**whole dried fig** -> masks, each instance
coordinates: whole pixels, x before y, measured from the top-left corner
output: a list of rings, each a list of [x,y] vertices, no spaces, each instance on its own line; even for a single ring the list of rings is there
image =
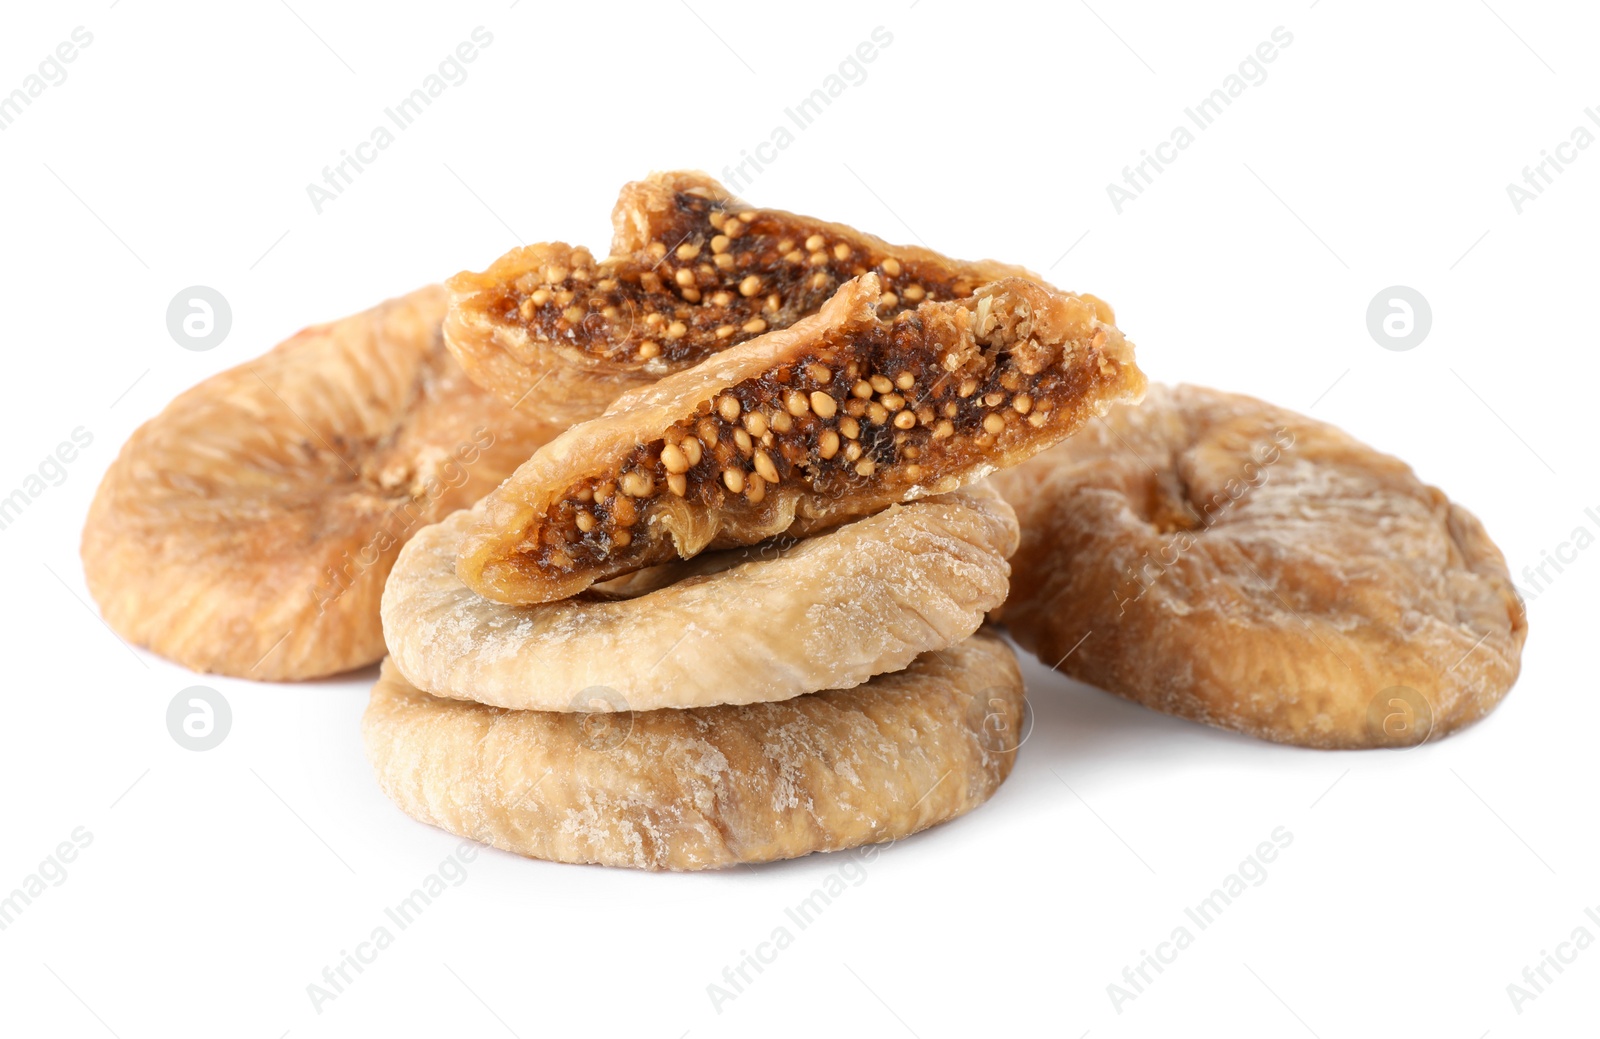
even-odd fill
[[[81,549],[88,586],[109,625],[123,637],[195,670],[266,680],[303,679],[362,667],[384,656],[378,601],[387,574],[402,544],[416,531],[483,495],[557,430],[530,410],[510,408],[468,380],[442,343],[446,290],[434,285],[339,321],[306,329],[255,360],[214,376],[181,395],[132,435],[100,485],[86,520]]]
[[[488,600],[465,587],[455,571],[456,545],[474,515],[466,509],[421,532],[401,553],[383,595],[384,630],[393,663],[411,683],[427,693],[511,708],[562,711],[644,710],[780,700],[816,691],[854,687],[875,675],[903,668],[922,652],[942,650],[972,634],[1008,591],[1006,558],[1015,547],[1016,525],[1010,508],[989,488],[971,488],[897,507],[807,538],[707,554],[657,567],[558,602],[517,606]],[[617,703],[591,706],[574,695],[591,686],[615,691]]]
[[[1475,721],[1497,705],[1517,678],[1527,623],[1500,552],[1472,514],[1417,478],[1410,467],[1321,422],[1242,396],[1192,386],[1152,387],[1141,406],[1118,408],[1084,433],[990,480],[1016,508],[1022,530],[1010,597],[998,614],[1023,646],[1073,676],[1158,710],[1278,742],[1330,749],[1413,745]]]
[[[1003,639],[982,631],[945,650],[923,654],[903,671],[880,675],[856,689],[817,693],[778,702],[598,715],[498,708],[425,694],[407,683],[390,660],[385,663],[362,722],[366,751],[385,793],[409,815],[458,835],[537,859],[661,870],[696,870],[795,857],[897,839],[964,814],[986,801],[1011,772],[1024,719],[1024,688],[1014,655]]]

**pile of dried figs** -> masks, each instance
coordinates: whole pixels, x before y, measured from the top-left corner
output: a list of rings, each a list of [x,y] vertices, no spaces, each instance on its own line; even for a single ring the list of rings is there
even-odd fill
[[[981,805],[1012,770],[1024,722],[1023,681],[997,623],[1054,668],[1156,709],[1281,742],[1327,748],[1407,745],[1446,733],[1489,712],[1515,681],[1527,624],[1499,552],[1475,518],[1399,463],[1329,426],[1251,399],[1195,387],[1148,387],[1109,306],[1003,263],[959,261],[812,218],[746,205],[704,174],[671,172],[623,188],[609,257],[557,243],[517,248],[490,266],[303,333],[183,394],[131,437],[99,488],[82,537],[85,575],[108,623],[125,638],[193,669],[262,680],[312,679],[384,661],[362,725],[368,755],[386,792],[410,815],[463,836],[537,858],[658,869],[703,869],[895,840]]]

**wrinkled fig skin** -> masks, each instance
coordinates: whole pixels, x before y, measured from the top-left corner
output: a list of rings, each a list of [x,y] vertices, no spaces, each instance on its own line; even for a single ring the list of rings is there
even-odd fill
[[[1282,743],[1318,748],[1394,747],[1443,736],[1486,715],[1515,683],[1528,626],[1501,554],[1477,519],[1394,458],[1369,448],[1334,427],[1246,397],[1193,386],[1153,387],[1142,405],[1114,409],[1105,420],[1030,462],[990,478],[1016,509],[1022,530],[1010,597],[998,614],[1020,644],[1069,675],[1160,711]]]
[[[453,298],[445,330],[450,347],[472,377],[507,400],[574,423],[595,416],[620,393],[699,363],[716,353],[813,313],[846,281],[871,271],[881,279],[880,312],[887,317],[925,301],[967,297],[977,286],[1009,275],[1036,278],[1021,268],[988,261],[960,262],[919,247],[893,245],[848,227],[776,210],[751,208],[703,173],[661,173],[624,186],[613,213],[614,236],[610,256],[598,261],[585,249],[554,242],[517,248],[480,273],[464,272],[448,281]]]
[[[1014,655],[1002,639],[981,633],[941,652],[925,654],[905,669],[847,691],[822,692],[773,703],[601,715],[511,710],[430,696],[409,685],[389,660],[374,689],[362,723],[367,755],[386,794],[408,815],[452,833],[532,858],[656,870],[697,870],[784,859],[898,839],[968,812],[988,799],[1012,770],[1024,711],[1023,686]]]
[[[973,488],[892,508],[809,538],[717,552],[662,565],[557,602],[517,606],[488,600],[466,588],[455,573],[455,546],[473,514],[464,510],[419,533],[403,550],[383,594],[384,633],[395,666],[414,686],[433,694],[512,708],[564,711],[627,711],[780,700],[820,690],[854,687],[876,675],[905,667],[922,652],[944,649],[972,634],[1008,591],[1006,556],[1016,547],[1013,511],[988,488]],[[584,693],[598,687],[609,691],[598,703]]]
[[[817,314],[620,398],[602,418],[575,426],[539,451],[487,500],[461,542],[458,572],[469,588],[501,602],[543,602],[565,598],[597,582],[707,549],[751,544],[782,532],[798,537],[899,502],[950,491],[1047,448],[1117,401],[1137,399],[1145,384],[1128,343],[1101,301],[1053,291],[1023,279],[1003,279],[958,302],[927,303],[886,320],[877,313],[882,287],[872,273],[846,284]]]
[[[144,646],[191,669],[261,680],[305,679],[363,667],[384,656],[378,601],[386,575],[404,541],[424,526],[482,496],[557,430],[530,411],[509,408],[468,380],[443,346],[441,328],[447,294],[434,285],[339,321],[306,329],[257,359],[208,379],[180,396],[132,435],[100,484],[83,531],[82,556],[88,586],[112,629],[132,644]]]

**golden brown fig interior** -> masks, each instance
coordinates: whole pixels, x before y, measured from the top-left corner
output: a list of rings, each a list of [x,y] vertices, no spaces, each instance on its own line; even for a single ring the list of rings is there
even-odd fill
[[[538,453],[483,503],[478,521],[463,538],[458,573],[478,593],[509,603],[562,599],[600,581],[707,548],[749,544],[783,532],[798,536],[901,501],[945,492],[1026,458],[1064,438],[1116,401],[1138,398],[1145,381],[1106,304],[1014,278],[990,284],[963,301],[930,303],[885,320],[876,312],[882,284],[871,274],[849,283],[816,315],[619,400],[606,417],[575,427]]]
[[[844,282],[872,271],[880,278],[879,309],[887,317],[927,301],[966,297],[979,285],[1006,276],[1029,276],[1023,269],[997,263],[956,261],[918,247],[895,246],[851,228],[777,210],[752,208],[703,173],[662,173],[624,187],[613,215],[615,234],[610,257],[597,261],[588,249],[553,242],[514,249],[481,274],[464,272],[448,282],[454,296],[447,333],[452,349],[472,376],[513,403],[530,394],[567,410],[574,420],[591,417],[622,390],[692,366],[718,352],[814,313]]]

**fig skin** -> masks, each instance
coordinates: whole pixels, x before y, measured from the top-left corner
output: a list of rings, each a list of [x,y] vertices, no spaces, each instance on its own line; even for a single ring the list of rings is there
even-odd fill
[[[197,671],[271,681],[316,678],[370,665],[385,655],[378,605],[383,584],[402,544],[416,531],[485,494],[559,429],[527,408],[512,409],[470,381],[450,356],[440,333],[448,296],[442,286],[430,286],[344,319],[307,328],[262,356],[210,378],[182,394],[132,435],[106,474],[88,512],[80,548],[87,584],[107,623],[123,638]]]

